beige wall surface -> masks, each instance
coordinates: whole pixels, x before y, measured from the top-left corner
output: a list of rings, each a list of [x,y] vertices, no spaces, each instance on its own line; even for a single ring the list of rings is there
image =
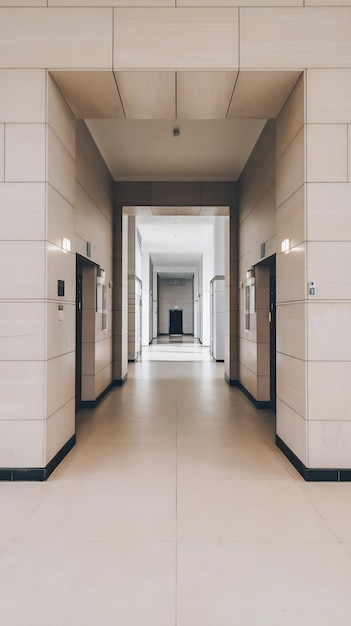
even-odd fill
[[[0,197],[1,206],[0,257],[4,266],[11,266],[11,280],[4,281],[1,297],[0,328],[0,467],[43,467],[74,432],[74,252],[85,254],[85,241],[92,241],[93,261],[105,269],[108,282],[113,273],[118,277],[116,293],[109,293],[118,330],[112,343],[110,318],[107,333],[95,326],[95,369],[88,387],[95,398],[112,378],[112,345],[114,341],[114,378],[123,378],[127,370],[127,294],[126,231],[126,226],[118,213],[114,225],[116,258],[112,262],[112,194],[109,174],[83,125],[78,127],[77,158],[74,117],[46,70],[209,70],[217,71],[256,70],[304,71],[304,75],[277,119],[276,165],[272,158],[273,146],[263,155],[267,137],[264,133],[242,176],[240,206],[240,281],[245,271],[260,260],[258,244],[266,243],[266,256],[277,251],[277,290],[278,434],[303,462],[310,467],[349,467],[349,395],[351,291],[348,269],[350,261],[351,109],[351,1],[315,0],[246,0],[224,0],[220,8],[215,0],[173,2],[169,0],[146,1],[111,0],[0,0]],[[240,329],[240,379],[256,399],[262,386],[258,385],[257,329],[246,334]],[[231,261],[229,302],[232,306],[226,344],[226,361],[237,347],[234,289],[238,279],[236,261]],[[232,219],[231,258],[236,259],[236,224]],[[278,249],[283,238],[290,238],[291,252],[283,256]],[[65,298],[57,297],[57,279],[66,280]],[[71,254],[62,252],[62,236],[73,242]],[[316,281],[316,294],[311,300],[306,289],[309,281]],[[58,317],[58,304],[64,304],[64,319]],[[22,271],[21,257],[26,259],[26,273]],[[330,409],[336,396],[335,411]]]
[[[89,285],[92,290],[90,307],[83,311],[83,317],[91,314],[90,331],[83,338],[83,363],[82,400],[95,400],[113,380],[112,367],[112,291],[109,286],[113,279],[113,183],[112,178],[84,122],[77,121],[77,150],[76,201],[75,232],[76,252],[85,258],[87,254],[87,242],[91,243],[91,255],[90,260],[105,272],[105,283],[107,294],[107,329],[103,328],[101,312],[96,312],[96,281]],[[87,361],[91,366],[85,368]]]
[[[276,252],[276,198],[275,175],[275,122],[267,123],[255,147],[239,180],[239,283],[240,287],[239,294],[239,381],[257,401],[270,401],[269,374],[269,324],[268,320],[269,304],[269,286],[266,273],[256,269],[255,280],[256,303],[254,312],[250,316],[250,329],[245,329],[245,288],[248,284],[246,274],[255,265]],[[265,244],[265,254],[261,257],[261,244]]]

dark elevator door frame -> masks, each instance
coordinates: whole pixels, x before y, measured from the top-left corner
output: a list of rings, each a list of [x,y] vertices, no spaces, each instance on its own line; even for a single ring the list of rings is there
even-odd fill
[[[276,256],[275,254],[257,264],[261,267],[264,266],[269,272],[269,308],[268,312],[269,324],[270,354],[270,401],[272,410],[276,413]]]
[[[77,254],[76,261],[76,353],[75,376],[75,405],[77,411],[81,407],[82,387],[82,325],[83,303],[83,264],[79,256]]]

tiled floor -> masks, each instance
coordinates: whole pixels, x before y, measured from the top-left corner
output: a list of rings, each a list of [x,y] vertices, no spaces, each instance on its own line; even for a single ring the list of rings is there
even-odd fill
[[[256,411],[238,389],[228,387],[223,380],[223,365],[209,362],[161,362],[144,360],[131,366],[127,385],[115,389],[96,410],[80,412],[77,417],[78,444],[46,483],[0,483],[0,626],[351,626],[351,484],[306,484],[274,446],[274,415],[268,411]]]

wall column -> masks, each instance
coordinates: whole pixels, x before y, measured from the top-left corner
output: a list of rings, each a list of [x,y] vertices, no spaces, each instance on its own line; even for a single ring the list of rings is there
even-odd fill
[[[11,480],[23,479],[44,480],[74,443],[75,420],[74,385],[75,350],[75,258],[72,252],[63,250],[63,238],[74,244],[75,155],[75,120],[46,70],[0,70],[0,92],[5,100],[0,102],[0,153],[5,156],[0,161],[0,184],[1,228],[0,255],[5,272],[1,295],[0,332],[0,395],[2,400],[0,410],[0,478]],[[64,282],[64,296],[58,292],[58,280]]]
[[[343,473],[343,469],[351,469],[351,420],[350,413],[351,391],[351,158],[351,70],[313,70],[306,71],[306,292],[307,364],[306,377],[308,388],[306,407],[308,422],[307,435],[307,467],[312,468],[335,468],[341,470],[337,477],[330,475],[333,479],[351,478],[351,471]],[[314,281],[314,296],[307,286]]]
[[[226,276],[225,293],[225,308],[226,312],[225,319],[225,378],[229,384],[238,382],[238,349],[239,345],[238,338],[238,241],[238,211],[237,207],[230,207],[230,214],[229,227],[225,231],[225,272]]]
[[[113,305],[113,332],[114,336],[113,347],[113,367],[114,379],[117,384],[123,384],[127,378],[128,368],[128,217],[123,215],[123,210],[121,206],[116,206],[114,212],[114,225],[113,229],[114,251],[114,274]]]

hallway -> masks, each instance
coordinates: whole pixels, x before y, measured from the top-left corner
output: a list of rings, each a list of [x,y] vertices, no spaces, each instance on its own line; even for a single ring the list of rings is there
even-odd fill
[[[95,410],[81,410],[77,416],[77,445],[45,483],[0,483],[0,623],[6,626],[214,626],[350,625],[351,605],[349,574],[351,566],[351,483],[305,483],[274,445],[274,415],[269,411],[257,411],[237,388],[230,388],[223,380],[223,364],[209,362],[156,362],[145,360],[131,365],[127,384],[114,389]]]

